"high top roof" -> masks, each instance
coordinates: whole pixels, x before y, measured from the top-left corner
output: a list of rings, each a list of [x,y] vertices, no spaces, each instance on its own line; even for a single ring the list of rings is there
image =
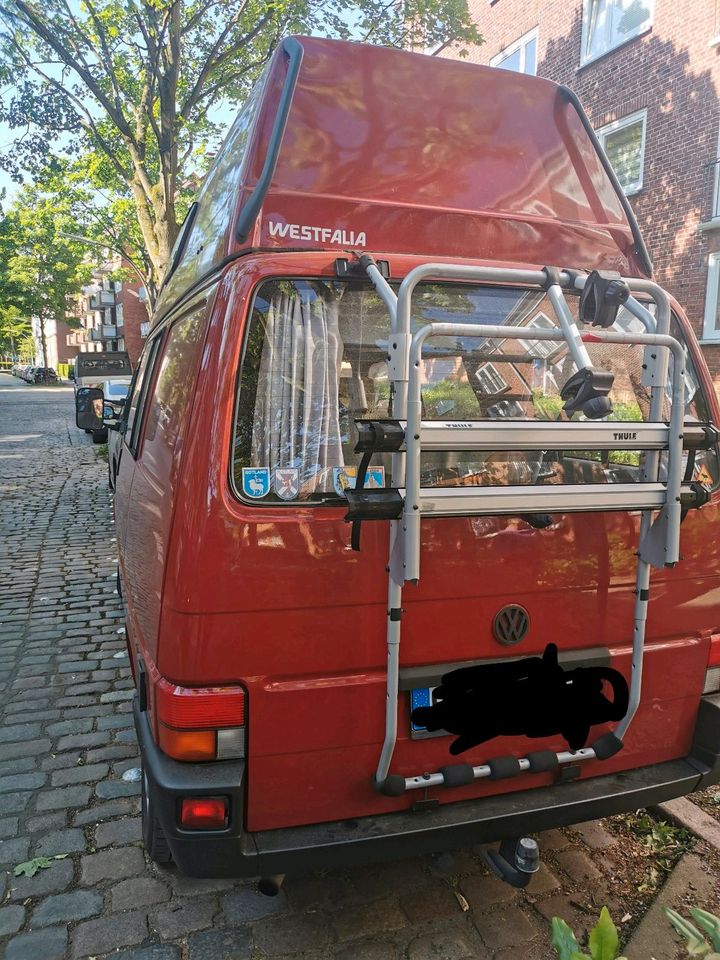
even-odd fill
[[[334,247],[339,244],[313,229],[310,239],[270,224],[296,224],[345,231],[345,247],[353,245],[349,234],[364,234],[368,251],[504,260],[584,267],[613,267],[627,273],[642,273],[628,214],[568,91],[552,82],[523,74],[373,46],[305,37],[297,38],[302,58],[272,181],[251,239],[255,246]],[[260,176],[277,108],[280,83],[287,70],[288,55],[280,50],[273,60],[243,192],[246,197]]]
[[[377,254],[407,253],[434,258],[456,258],[592,269],[615,269],[626,275],[647,276],[652,270],[630,208],[580,106],[572,92],[547,80],[513,72],[379,47],[324,39],[300,37],[287,39],[275,53],[264,76],[233,127],[204,184],[174,277],[162,299],[166,303],[218,267],[221,261],[248,249],[364,250]]]

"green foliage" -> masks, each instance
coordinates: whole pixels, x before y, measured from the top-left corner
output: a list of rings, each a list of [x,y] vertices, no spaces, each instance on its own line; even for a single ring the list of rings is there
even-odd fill
[[[568,924],[560,918],[554,917],[552,923],[552,942],[559,960],[627,960],[619,955],[619,940],[617,930],[611,918],[608,910],[604,907],[601,912],[600,917],[590,934],[589,940],[590,956],[582,952],[575,936]]]
[[[686,939],[685,948],[689,957],[703,957],[707,960],[718,960],[720,953],[717,952],[720,947],[720,918],[698,908],[691,908],[690,913],[693,918],[711,938],[712,946],[708,943],[701,931],[691,923],[682,917],[678,912],[663,906],[663,911],[676,931]]]
[[[50,868],[52,860],[65,859],[68,854],[60,854],[49,858],[45,857],[37,857],[19,864],[14,869],[14,876],[17,877],[23,875],[29,878],[34,877],[40,870]]]
[[[89,189],[101,189],[106,193],[99,204],[114,222],[130,210],[148,257],[149,293],[159,284],[188,202],[226,128],[226,117],[236,111],[284,34],[299,33],[352,39],[390,46],[434,49],[456,41],[473,45],[481,41],[464,0],[405,0],[401,5],[380,0],[274,0],[273,4],[258,0],[95,0],[73,5],[64,0],[0,0],[0,121],[19,134],[0,161],[17,181],[28,171],[34,178],[60,175],[69,161]]]
[[[590,934],[589,941],[590,955],[583,953],[571,928],[560,918],[554,917],[552,923],[552,942],[559,960],[627,960],[623,957],[619,957],[619,940],[617,930],[605,906],[597,923]],[[663,911],[676,931],[686,940],[685,949],[689,957],[701,957],[705,960],[720,960],[720,917],[699,908],[691,908],[689,912],[698,927],[674,910],[663,906]]]
[[[48,869],[51,865],[51,860],[45,857],[37,857],[21,863],[14,867],[14,876],[18,877],[22,875],[31,878],[42,869]]]
[[[31,318],[37,318],[43,343],[45,336],[45,324],[48,319],[64,320],[68,296],[78,291],[90,278],[91,267],[85,260],[85,246],[66,235],[78,229],[77,220],[71,204],[63,194],[46,194],[34,186],[22,188],[15,202],[0,223],[0,346],[14,353],[22,353],[21,345],[26,346],[31,337]],[[34,356],[34,346],[27,352]]]
[[[426,417],[436,419],[444,417],[477,419],[479,415],[479,406],[477,397],[471,386],[466,382],[451,380],[443,380],[431,386],[425,387],[422,391],[422,400]]]

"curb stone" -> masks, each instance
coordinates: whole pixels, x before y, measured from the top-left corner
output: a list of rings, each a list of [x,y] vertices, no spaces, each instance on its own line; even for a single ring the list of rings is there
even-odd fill
[[[720,852],[720,822],[703,810],[688,798],[680,798],[658,805],[655,809],[667,819],[689,830]]]
[[[712,880],[703,867],[702,861],[696,854],[686,853],[681,858],[625,947],[624,954],[631,960],[676,960],[681,942],[662,911],[663,906],[673,907],[685,915],[687,906],[702,905],[713,888]]]

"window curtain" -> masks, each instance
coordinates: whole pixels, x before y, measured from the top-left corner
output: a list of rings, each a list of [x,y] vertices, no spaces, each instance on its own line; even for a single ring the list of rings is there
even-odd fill
[[[286,289],[275,294],[266,313],[265,340],[259,370],[256,406],[252,440],[252,463],[258,467],[281,468],[298,467],[302,494],[332,489],[332,467],[344,466],[339,418],[339,379],[344,345],[339,331],[339,299],[324,299],[310,286],[305,289],[288,285]]]

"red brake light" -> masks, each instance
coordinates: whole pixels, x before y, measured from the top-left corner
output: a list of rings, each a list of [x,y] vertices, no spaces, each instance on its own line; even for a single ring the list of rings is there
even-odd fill
[[[182,800],[181,811],[181,826],[192,829],[221,829],[227,826],[228,820],[228,803],[227,798],[219,797],[199,797],[195,798],[186,798]]]
[[[192,688],[182,687],[161,679],[155,686],[156,700],[155,705],[158,719],[167,726],[179,729],[194,729],[223,728],[243,726],[245,721],[245,693],[242,687],[214,687]]]

